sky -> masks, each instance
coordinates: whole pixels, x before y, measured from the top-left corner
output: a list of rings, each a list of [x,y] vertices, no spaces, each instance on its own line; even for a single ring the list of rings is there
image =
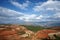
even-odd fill
[[[0,0],[0,24],[5,23],[16,23],[29,22],[48,22],[46,21],[55,22],[60,22],[60,1],[58,0]]]

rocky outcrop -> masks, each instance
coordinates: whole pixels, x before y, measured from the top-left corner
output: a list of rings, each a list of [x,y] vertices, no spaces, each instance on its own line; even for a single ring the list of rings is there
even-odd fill
[[[29,30],[23,26],[17,25],[10,25],[8,26],[3,27],[5,28],[1,27],[2,29],[0,31],[0,40],[32,40],[32,35],[35,33]]]
[[[50,33],[54,33],[58,31],[54,30],[50,30],[44,29],[46,30],[41,30],[36,33],[35,36],[36,39],[49,39],[48,33],[49,34]]]

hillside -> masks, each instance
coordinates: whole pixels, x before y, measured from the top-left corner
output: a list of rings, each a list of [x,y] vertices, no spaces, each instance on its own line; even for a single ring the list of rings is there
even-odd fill
[[[28,25],[23,25],[23,26],[32,31],[37,32],[39,30],[46,29],[44,27],[40,26]]]
[[[59,35],[60,35],[60,31],[59,31],[60,29],[58,27],[50,27],[50,28],[45,28],[41,26],[34,26],[34,25],[17,25],[17,24],[5,24],[5,25],[4,24],[3,25],[0,25],[0,40],[43,40],[43,39],[45,40],[46,39],[49,40],[48,38],[50,37],[50,40],[53,40],[53,38],[51,39],[51,37],[54,37],[55,34],[57,34],[60,37]],[[50,34],[50,33],[52,33]],[[52,35],[51,34],[52,34]],[[42,39],[41,39],[42,38]],[[59,38],[60,39],[60,38]]]
[[[54,27],[50,27],[48,28],[53,29],[59,31],[60,31],[60,26],[52,26]]]

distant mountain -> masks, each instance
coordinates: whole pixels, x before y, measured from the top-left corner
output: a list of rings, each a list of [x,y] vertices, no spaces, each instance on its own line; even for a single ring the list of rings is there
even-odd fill
[[[48,21],[36,22],[31,22],[19,21],[14,21],[16,22],[10,22],[12,23],[8,22],[3,23],[5,22],[0,22],[2,24],[15,24],[26,25],[30,25],[39,26],[48,27],[59,26],[60,26],[60,22],[58,21],[59,22],[53,21]]]
[[[42,26],[47,27],[58,26],[60,26],[60,22],[58,22],[48,21],[46,22],[34,22],[33,24]]]
[[[47,26],[60,26],[60,23],[52,23]]]

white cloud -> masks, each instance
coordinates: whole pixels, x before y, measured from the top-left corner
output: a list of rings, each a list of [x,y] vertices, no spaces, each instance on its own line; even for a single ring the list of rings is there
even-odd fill
[[[42,19],[43,17],[43,15],[37,16],[39,15],[33,14],[29,15],[21,12],[19,12],[9,9],[2,7],[0,7],[0,21],[4,21],[2,20],[9,21],[10,22],[14,20],[15,21],[21,20],[24,21],[28,22],[27,21],[29,22],[33,22],[34,20],[34,22]]]
[[[50,1],[54,1],[52,0],[47,0]]]
[[[60,12],[55,14],[54,13],[54,18],[60,18]]]
[[[9,23],[14,22],[16,22],[14,21],[18,22],[22,20],[22,21],[31,22],[36,22],[47,21],[52,21],[49,19],[47,19],[51,17],[47,15],[48,16],[44,15],[39,15],[39,16],[35,14],[29,14],[31,15],[27,14],[24,13],[20,12],[19,12],[9,9],[2,7],[0,7],[0,21],[3,22],[9,22],[7,23],[11,22]],[[54,17],[57,16],[59,16],[60,18],[59,14],[60,14],[59,12],[58,15],[56,13]]]
[[[42,11],[47,10],[55,10],[60,9],[60,1],[58,1],[48,0],[48,1],[43,3],[42,5],[38,5],[38,4],[32,9],[35,11],[40,12],[42,9]]]
[[[35,18],[37,19],[41,19],[45,16],[41,15],[37,17]]]
[[[44,15],[46,15],[42,17],[44,18],[41,20],[50,21],[56,21],[60,20],[60,1],[59,1],[47,0],[49,1],[45,2],[41,5],[38,5],[38,4],[32,9],[36,12],[41,12],[43,16]],[[48,18],[48,16],[49,16],[49,17]]]
[[[15,11],[7,8],[1,7],[0,8],[0,23],[6,23],[4,24],[9,23],[13,23],[17,22],[17,23],[21,20],[17,18],[24,15],[24,14],[20,12]]]
[[[33,10],[36,12],[39,12],[42,11],[42,15],[37,16],[39,15],[31,14],[31,15],[24,15],[24,16],[18,17],[20,20],[24,20],[24,21],[52,21],[52,19],[48,19],[50,18],[53,17],[53,20],[54,20],[54,17],[57,17],[57,13],[58,13],[58,11],[60,11],[60,1],[53,1],[53,0],[48,0],[47,2],[42,3],[42,4],[39,2],[39,3],[36,3],[38,5],[34,6]],[[53,16],[49,15],[48,10],[51,10],[53,14],[54,13],[54,15]],[[18,4],[22,6],[20,8],[23,6],[24,3],[23,4],[21,4],[17,2],[14,2],[17,3],[18,6]],[[43,15],[46,14],[47,11],[48,14],[47,15]],[[25,9],[27,6],[22,8]],[[44,13],[43,11],[45,11]],[[16,5],[16,4],[13,4]],[[60,17],[59,15],[58,16]],[[13,3],[13,2],[12,3]],[[26,2],[27,3],[27,2]],[[28,2],[29,3],[29,2]],[[29,4],[28,5],[29,5]]]
[[[23,10],[27,9],[28,5],[29,7],[30,2],[28,1],[25,2],[21,4],[21,3],[15,1],[11,1],[11,5],[12,4],[17,7],[21,9],[25,9]]]
[[[23,13],[12,10],[2,7],[0,7],[0,15],[3,16],[14,17],[22,16],[23,14]]]
[[[26,15],[19,17],[21,19],[25,21],[31,21],[35,21],[37,16],[38,15],[32,14],[30,15]],[[35,19],[35,20],[34,20],[34,19]]]

